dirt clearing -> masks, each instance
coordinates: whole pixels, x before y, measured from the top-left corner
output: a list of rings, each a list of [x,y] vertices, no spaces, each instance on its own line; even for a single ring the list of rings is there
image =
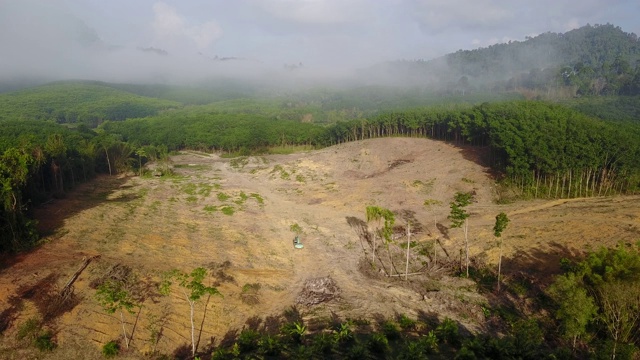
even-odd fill
[[[144,287],[141,291],[144,306],[126,318],[127,326],[134,329],[131,354],[138,356],[154,349],[166,354],[190,342],[189,307],[177,289],[165,298],[155,291],[160,273],[176,268],[186,272],[202,265],[215,275],[206,280],[216,285],[224,297],[206,298],[197,305],[196,318],[200,332],[199,348],[218,343],[231,331],[241,329],[249,320],[279,314],[293,305],[309,279],[329,278],[336,290],[335,298],[313,306],[297,305],[306,320],[329,318],[332,312],[340,317],[367,318],[405,314],[415,318],[419,312],[454,317],[471,330],[483,328],[482,306],[487,300],[475,292],[473,284],[463,278],[439,285],[438,292],[402,286],[401,281],[374,281],[359,270],[363,252],[358,235],[346,220],[349,216],[364,220],[366,205],[376,205],[396,211],[413,211],[423,230],[417,237],[418,242],[438,238],[454,257],[462,246],[462,230],[448,228],[448,205],[456,191],[474,192],[476,201],[469,207],[471,254],[494,264],[498,252],[492,230],[495,215],[504,210],[512,221],[503,236],[506,251],[505,272],[520,270],[544,275],[557,271],[560,258],[579,254],[588,248],[640,240],[640,196],[525,202],[506,205],[495,205],[495,184],[487,169],[472,160],[472,151],[428,139],[392,138],[355,142],[300,154],[222,159],[215,155],[187,152],[173,157],[176,176],[160,178],[116,177],[102,176],[76,189],[64,199],[54,201],[37,210],[41,230],[48,234],[40,248],[4,262],[0,275],[0,316],[6,325],[4,334],[15,334],[20,324],[39,314],[36,300],[30,295],[46,286],[60,290],[86,258],[100,255],[80,275],[73,285],[77,301],[52,322],[59,347],[91,342],[97,348],[120,336],[119,317],[104,312],[96,300],[92,283],[117,265],[129,268]],[[7,357],[20,357],[20,351],[6,335],[2,346]],[[293,224],[300,226],[303,249],[293,249]],[[422,205],[427,198],[443,204],[430,210]]]

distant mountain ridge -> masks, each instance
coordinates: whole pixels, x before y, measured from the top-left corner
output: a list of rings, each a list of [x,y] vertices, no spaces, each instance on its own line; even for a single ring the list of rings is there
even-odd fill
[[[525,41],[512,41],[472,50],[460,50],[432,60],[400,60],[377,65],[369,71],[380,79],[388,79],[395,83],[424,84],[453,91],[461,91],[472,86],[486,90],[503,90],[507,88],[523,87],[532,89],[548,87],[552,81],[557,85],[577,86],[576,93],[600,95],[604,90],[608,90],[607,94],[636,93],[640,90],[640,77],[632,92],[630,86],[639,69],[640,57],[640,42],[636,34],[624,32],[621,28],[610,24],[604,25],[588,25],[563,33],[547,32],[534,37],[527,37]],[[616,89],[606,88],[605,82],[609,84],[616,82]],[[615,79],[613,75],[629,77],[626,79]],[[602,78],[599,85],[590,82]]]

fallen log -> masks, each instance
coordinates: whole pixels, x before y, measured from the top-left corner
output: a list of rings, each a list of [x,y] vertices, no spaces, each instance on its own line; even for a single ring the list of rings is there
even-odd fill
[[[64,299],[68,298],[73,291],[73,285],[82,272],[84,271],[91,261],[100,257],[100,255],[96,255],[88,258],[83,258],[83,263],[67,282],[60,292],[60,299]]]

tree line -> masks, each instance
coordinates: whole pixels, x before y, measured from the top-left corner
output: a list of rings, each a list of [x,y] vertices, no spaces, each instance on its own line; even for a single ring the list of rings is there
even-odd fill
[[[17,251],[33,245],[39,238],[31,215],[33,206],[40,204],[53,197],[64,197],[67,192],[78,184],[92,179],[97,173],[116,174],[124,172],[141,165],[141,160],[154,160],[167,155],[167,146],[141,146],[123,141],[116,136],[102,131],[95,131],[83,126],[71,129],[52,122],[20,120],[2,122],[2,133],[0,137],[0,236],[0,252]]]
[[[503,181],[524,196],[554,198],[597,196],[625,193],[637,193],[640,189],[640,127],[637,123],[625,122],[616,123],[597,120],[563,106],[534,101],[511,101],[499,103],[486,103],[474,106],[466,105],[443,106],[387,112],[368,118],[360,118],[323,125],[275,118],[257,113],[241,113],[221,112],[204,113],[183,111],[167,112],[154,116],[115,122],[106,121],[95,130],[83,125],[72,128],[47,121],[27,120],[3,121],[0,139],[2,195],[3,205],[0,226],[2,230],[1,249],[5,251],[15,247],[20,239],[32,239],[34,231],[25,214],[28,206],[54,195],[61,195],[77,183],[89,179],[97,173],[119,173],[180,149],[194,149],[239,154],[261,153],[274,146],[306,145],[319,148],[351,141],[393,136],[427,137],[451,142],[460,146],[474,146],[487,152],[487,164],[502,177]]]
[[[633,123],[614,123],[597,120],[563,106],[537,101],[513,101],[500,103],[486,103],[474,106],[465,105],[433,107],[382,113],[376,117],[355,119],[322,126],[308,123],[280,120],[253,114],[220,113],[193,115],[167,114],[149,118],[105,123],[102,129],[129,142],[152,145],[166,145],[171,151],[185,148],[248,153],[279,145],[309,145],[320,147],[373,138],[395,136],[427,137],[451,142],[463,146],[477,146],[488,150],[488,164],[524,195],[535,197],[562,198],[608,195],[618,193],[634,193],[640,190],[640,126]]]

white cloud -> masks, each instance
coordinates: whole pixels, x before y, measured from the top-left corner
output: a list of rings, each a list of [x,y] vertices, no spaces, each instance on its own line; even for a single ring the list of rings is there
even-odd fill
[[[326,24],[345,23],[364,19],[368,13],[368,9],[375,5],[364,0],[247,0],[248,3],[261,8],[276,17],[285,20],[306,24]]]
[[[182,44],[185,39],[192,43],[200,50],[206,49],[222,36],[222,28],[214,21],[210,21],[200,24],[190,24],[185,17],[178,13],[176,9],[162,2],[158,2],[153,5],[154,19],[152,23],[152,27],[156,35],[156,38],[160,41],[162,46],[171,47]]]
[[[457,0],[406,0],[409,10],[412,14],[413,18],[419,23],[423,29],[433,32],[438,32],[452,28],[467,29],[495,28],[500,26],[509,21],[513,18],[513,13],[508,7],[495,0],[477,0],[473,1]]]

